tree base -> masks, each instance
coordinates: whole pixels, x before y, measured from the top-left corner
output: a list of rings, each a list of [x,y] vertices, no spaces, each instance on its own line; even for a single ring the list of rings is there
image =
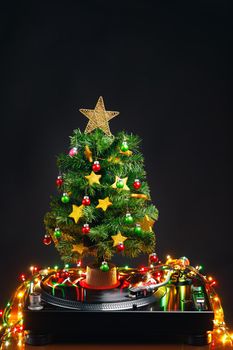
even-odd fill
[[[85,283],[87,288],[95,288],[99,289],[99,288],[103,289],[114,288],[118,285],[117,272],[116,266],[112,264],[108,264],[110,268],[109,271],[104,271],[100,270],[100,268],[93,266],[87,266],[86,273],[86,278]]]

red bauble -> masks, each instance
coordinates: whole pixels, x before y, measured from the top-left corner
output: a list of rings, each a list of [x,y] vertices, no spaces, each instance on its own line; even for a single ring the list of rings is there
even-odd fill
[[[43,239],[43,243],[46,245],[50,245],[52,241],[50,235],[45,235]]]
[[[62,176],[58,176],[56,180],[56,185],[59,187],[61,187],[63,183],[63,181]]]
[[[133,186],[135,189],[139,189],[141,187],[141,183],[139,179],[135,179],[133,185]]]
[[[159,259],[156,253],[152,253],[154,254],[151,254],[149,258],[150,258],[150,262],[153,263],[157,263]]]
[[[118,253],[119,252],[124,251],[125,247],[123,243],[119,243],[117,246]]]
[[[82,232],[83,234],[87,234],[91,231],[90,230],[89,224],[84,224],[82,228]]]
[[[83,201],[82,199],[82,204],[85,206],[89,206],[91,203],[89,196],[84,196]]]
[[[97,172],[101,170],[101,167],[99,161],[95,161],[93,165],[92,166],[92,170],[95,172]]]

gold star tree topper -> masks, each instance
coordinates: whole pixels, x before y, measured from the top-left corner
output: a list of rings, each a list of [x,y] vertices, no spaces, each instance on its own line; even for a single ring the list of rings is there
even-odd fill
[[[89,133],[96,129],[96,128],[100,128],[106,135],[110,136],[112,135],[109,126],[109,120],[110,120],[115,117],[120,113],[116,111],[106,111],[105,108],[104,101],[102,96],[100,96],[98,100],[94,110],[86,109],[79,109],[80,112],[86,116],[89,120],[85,130],[85,133]]]
[[[90,186],[91,186],[95,183],[100,184],[99,179],[100,179],[102,175],[98,175],[96,174],[92,171],[90,175],[85,176],[85,177],[88,181]]]
[[[100,208],[104,210],[102,211],[106,211],[108,207],[112,205],[112,203],[109,199],[109,197],[104,198],[106,199],[98,199],[99,203],[96,207],[96,208]]]
[[[73,218],[76,224],[77,222],[78,224],[79,219],[83,216],[83,205],[78,206],[74,205],[72,205],[72,211],[69,215],[69,217]]]
[[[115,235],[111,236],[114,242],[113,247],[114,247],[120,244],[121,243],[123,243],[126,239],[127,241],[127,237],[125,237],[121,234],[120,230],[117,234],[118,235]]]

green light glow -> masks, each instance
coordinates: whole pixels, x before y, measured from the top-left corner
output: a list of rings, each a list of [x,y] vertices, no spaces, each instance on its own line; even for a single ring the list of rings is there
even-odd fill
[[[184,304],[185,296],[186,286],[184,285],[182,286],[180,286],[180,303],[181,311],[184,311]]]
[[[69,268],[69,264],[65,264],[65,268]]]

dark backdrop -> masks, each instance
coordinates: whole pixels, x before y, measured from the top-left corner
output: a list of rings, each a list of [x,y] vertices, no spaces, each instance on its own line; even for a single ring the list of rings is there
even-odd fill
[[[44,234],[43,215],[48,209],[50,195],[55,192],[54,182],[57,175],[55,160],[58,153],[67,151],[72,130],[79,127],[84,130],[87,120],[78,112],[78,108],[93,108],[99,96],[104,96],[107,109],[120,111],[120,116],[111,121],[111,129],[113,133],[123,129],[140,135],[143,139],[142,145],[153,200],[160,210],[160,219],[156,226],[158,255],[163,258],[169,253],[177,257],[184,255],[189,257],[193,265],[204,264],[206,273],[214,274],[219,282],[218,290],[223,299],[223,304],[229,325],[233,326],[232,298],[232,186],[230,149],[232,134],[231,124],[232,108],[230,89],[232,82],[232,13],[231,1],[218,0],[184,1],[97,1],[31,2],[9,2],[1,8],[1,98],[1,258],[0,305],[4,305],[18,283],[18,276],[32,264],[43,266],[59,263],[59,257],[53,246],[45,247],[41,242]]]

